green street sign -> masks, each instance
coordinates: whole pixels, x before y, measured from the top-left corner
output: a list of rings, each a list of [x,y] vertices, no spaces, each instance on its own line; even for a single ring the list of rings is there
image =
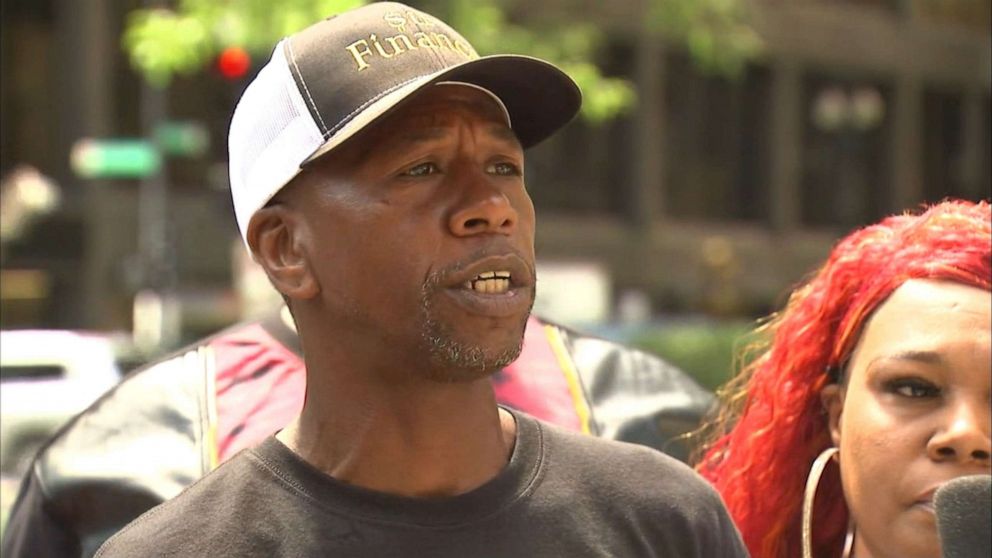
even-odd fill
[[[208,150],[210,142],[209,132],[202,123],[195,121],[168,121],[158,124],[155,128],[153,133],[156,144],[164,154],[173,156],[196,157],[204,154]]]
[[[70,164],[76,174],[84,178],[145,178],[158,172],[162,165],[161,157],[157,149],[151,142],[140,139],[121,139],[101,140],[86,138],[76,142],[70,153]]]

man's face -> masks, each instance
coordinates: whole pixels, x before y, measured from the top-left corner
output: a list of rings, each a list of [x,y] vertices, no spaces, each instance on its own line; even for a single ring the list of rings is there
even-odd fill
[[[410,362],[410,368],[426,368],[435,381],[475,380],[504,366],[519,356],[524,328],[534,297],[534,208],[524,185],[522,148],[507,124],[499,106],[485,93],[463,85],[431,86],[397,110],[316,163],[276,199],[302,215],[303,233],[299,238],[319,287],[322,315],[335,324],[328,332],[348,329],[350,341],[368,342],[351,349],[393,355]]]

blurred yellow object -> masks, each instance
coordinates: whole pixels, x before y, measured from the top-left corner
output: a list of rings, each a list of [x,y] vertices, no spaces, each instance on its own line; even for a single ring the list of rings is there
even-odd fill
[[[24,165],[16,168],[0,183],[0,241],[6,242],[21,236],[33,219],[56,210],[61,202],[61,192],[55,182],[32,167]]]
[[[41,270],[17,270],[5,269],[0,272],[0,299],[11,300],[34,300],[48,298],[51,288],[51,279],[49,273]]]

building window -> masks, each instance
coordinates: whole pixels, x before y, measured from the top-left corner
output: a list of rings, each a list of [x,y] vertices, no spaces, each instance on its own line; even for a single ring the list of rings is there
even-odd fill
[[[0,64],[3,68],[3,77],[0,81],[0,175],[5,175],[17,165],[29,164],[50,175],[56,175],[63,155],[51,147],[56,144],[59,127],[56,79],[57,75],[54,70],[57,51],[53,48],[55,33],[55,17],[51,1],[16,0],[3,2],[0,29]],[[24,63],[29,56],[31,63]]]
[[[767,142],[770,117],[769,97],[770,73],[766,68],[751,67],[738,80],[702,75],[684,53],[669,53],[665,81],[665,153],[662,203],[666,214],[674,218],[759,221],[767,219],[769,211],[768,196],[769,167]]]
[[[593,124],[579,116],[561,131],[539,146],[528,152],[526,175],[531,197],[540,212],[555,212],[622,217],[633,214],[632,201],[635,197],[636,135],[634,121],[637,117],[637,106],[630,111],[605,122]],[[604,75],[633,80],[634,44],[623,40],[610,40],[600,54],[597,63]]]
[[[965,97],[963,91],[952,91],[929,89],[924,92],[923,104],[924,194],[926,202],[935,202],[947,197],[977,200],[989,197],[988,164],[990,150],[988,142],[990,124],[988,116],[988,102],[979,112],[984,118],[980,125],[982,129],[973,131],[966,129],[979,124],[968,121],[976,115],[966,115]]]
[[[562,131],[528,153],[526,173],[528,188],[535,205],[540,212],[555,211],[582,214],[609,214],[619,216],[625,214],[632,180],[631,169],[633,165],[633,133],[628,117],[622,117],[599,125],[590,124],[578,118]]]
[[[889,186],[887,163],[889,91],[879,82],[837,79],[833,77],[812,75],[804,78],[803,95],[804,114],[801,183],[802,222],[808,226],[847,229],[874,221],[888,212]]]

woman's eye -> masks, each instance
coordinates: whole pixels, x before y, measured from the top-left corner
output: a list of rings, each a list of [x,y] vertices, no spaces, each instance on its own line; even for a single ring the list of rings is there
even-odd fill
[[[488,173],[503,176],[519,176],[521,173],[519,167],[512,163],[506,162],[492,164],[487,170]]]
[[[919,398],[934,397],[940,393],[940,389],[931,383],[923,380],[915,379],[897,379],[887,383],[887,389],[892,393],[909,398]]]
[[[440,172],[436,164],[427,162],[419,164],[407,170],[403,174],[404,176],[417,177],[429,176]]]

